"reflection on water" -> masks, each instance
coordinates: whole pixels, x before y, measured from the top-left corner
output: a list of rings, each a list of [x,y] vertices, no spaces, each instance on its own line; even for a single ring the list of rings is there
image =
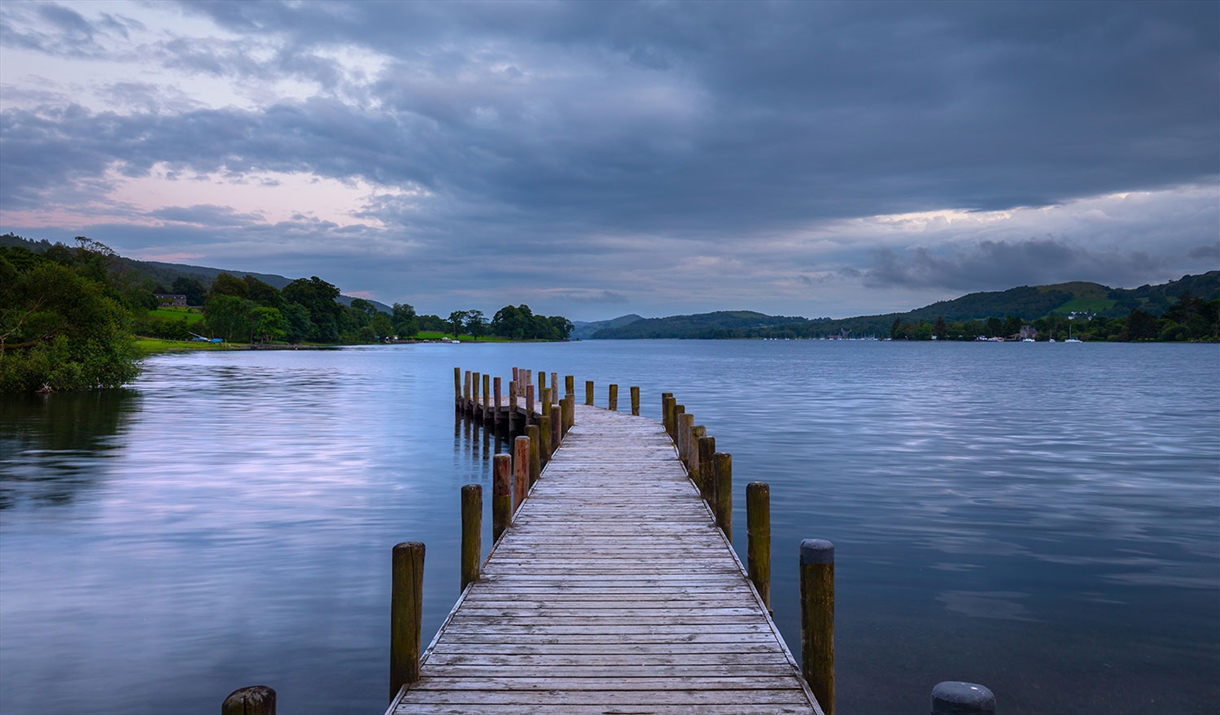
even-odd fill
[[[284,713],[379,712],[385,705],[390,547],[403,539],[426,541],[425,632],[435,632],[458,594],[459,487],[479,482],[489,494],[491,456],[509,449],[504,439],[477,425],[453,422],[451,379],[453,365],[505,376],[516,365],[594,380],[603,407],[608,382],[642,387],[645,416],[659,417],[660,392],[671,390],[734,458],[736,521],[744,523],[744,484],[763,479],[772,485],[774,616],[790,645],[799,645],[795,545],[804,537],[830,538],[837,545],[837,703],[841,712],[923,712],[933,683],[954,678],[983,682],[997,692],[1004,712],[1217,712],[1220,708],[1220,355],[1215,345],[912,345],[892,343],[643,341],[534,345],[401,346],[308,353],[218,353],[156,357],[131,391],[0,400],[0,713],[36,712],[209,713],[235,687],[260,682],[276,687]],[[734,546],[744,552],[745,528],[737,528]]]
[[[52,505],[70,502],[77,491],[89,487],[102,475],[104,462],[98,461],[113,450],[121,449],[122,443],[114,438],[121,433],[133,412],[139,409],[138,393],[131,390],[108,390],[80,393],[5,396],[0,401],[0,510],[26,500],[33,505]]]

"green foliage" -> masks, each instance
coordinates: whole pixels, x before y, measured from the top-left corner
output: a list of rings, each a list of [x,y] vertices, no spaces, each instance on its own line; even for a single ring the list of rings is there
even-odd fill
[[[41,390],[71,390],[119,386],[133,379],[138,371],[130,326],[131,314],[109,277],[106,263],[112,254],[85,238],[74,252],[66,248],[38,256],[23,248],[0,248],[0,392],[7,393]]]
[[[282,295],[285,300],[301,305],[308,311],[311,329],[308,339],[315,342],[333,343],[339,340],[339,320],[343,313],[343,307],[335,301],[341,293],[335,286],[313,275],[310,279],[296,279],[283,288]]]
[[[494,335],[516,340],[567,340],[573,329],[572,323],[562,316],[550,316],[534,315],[528,305],[523,304],[518,306],[505,306],[496,313],[489,326],[490,332]]]
[[[206,297],[206,290],[203,284],[197,279],[184,276],[179,276],[173,280],[171,288],[172,293],[185,295],[188,306],[202,306]]]
[[[419,331],[419,322],[414,307],[408,304],[395,303],[392,307],[391,320],[393,332],[401,339],[414,337]]]

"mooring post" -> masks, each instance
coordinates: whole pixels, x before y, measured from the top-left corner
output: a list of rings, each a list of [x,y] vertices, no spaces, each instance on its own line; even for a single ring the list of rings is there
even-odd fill
[[[681,418],[678,433],[678,438],[679,456],[684,466],[686,466],[689,474],[691,442],[691,435],[694,424],[694,414],[684,413]]]
[[[480,394],[480,383],[481,373],[476,371],[472,373],[472,399],[470,407],[470,412],[473,414],[478,411],[478,408],[481,403]]]
[[[611,411],[617,411],[618,391],[618,385],[616,384],[609,385],[608,402],[608,409]]]
[[[527,384],[526,389],[526,424],[531,424],[534,420],[534,410],[535,388],[533,384]]]
[[[515,380],[509,382],[509,392],[508,429],[510,433],[514,431],[516,427],[517,417],[517,409],[518,403],[517,396],[518,382]]]
[[[563,422],[560,410],[554,408],[549,416],[552,435],[552,450],[558,450],[563,438],[562,431]]]
[[[468,410],[470,405],[471,389],[471,371],[467,370],[464,373],[464,381],[462,406],[464,411]]]
[[[545,394],[547,387],[547,373],[544,369],[538,372],[538,381],[537,388],[539,397]]]
[[[461,487],[461,584],[460,591],[464,591],[467,585],[479,578],[481,559],[482,509],[482,487],[477,484],[468,484]]]
[[[513,504],[512,493],[512,456],[508,454],[496,454],[493,460],[493,496],[492,505],[493,527],[493,543],[498,542],[502,534],[508,526],[511,520]]]
[[[502,390],[501,377],[498,376],[493,379],[494,392],[493,420],[498,423],[500,419],[501,397]]]
[[[531,485],[539,479],[541,468],[541,462],[540,455],[541,447],[539,425],[531,425],[526,428],[526,432],[530,442],[530,457],[529,461],[530,469],[530,475],[529,480]]]
[[[731,485],[732,459],[730,453],[716,452],[713,456],[715,479],[715,511],[717,525],[723,530],[726,538],[732,543],[732,490]]]
[[[699,457],[699,440],[706,436],[706,428],[702,425],[696,425],[691,428],[688,450],[689,458],[688,471],[692,479],[697,485],[701,474],[701,463]]]
[[[714,468],[715,438],[710,436],[705,436],[699,440],[698,446],[700,465],[700,470],[697,482],[703,499],[710,507],[714,502]]]
[[[422,618],[422,607],[425,545],[420,542],[404,542],[393,546],[392,560],[391,646],[390,661],[390,684],[389,695],[391,702],[402,687],[418,682]]]
[[[661,408],[662,414],[662,422],[666,432],[671,434],[670,425],[670,419],[671,415],[670,411],[673,400],[673,396],[672,393],[662,393],[662,404]]]
[[[937,684],[932,691],[931,715],[994,715],[996,707],[996,699],[991,690],[984,686],[972,683],[957,681],[946,681]]]
[[[544,416],[539,419],[540,441],[540,460],[543,466],[549,462],[554,447],[551,443],[551,418],[548,416]]]
[[[550,388],[542,388],[541,395],[541,414],[544,416],[550,416],[552,410],[551,401],[551,392]]]
[[[685,409],[684,405],[676,404],[672,407],[673,413],[671,419],[671,428],[672,432],[670,436],[676,447],[679,443],[680,437],[680,427],[682,423],[681,416],[685,413]]]
[[[237,690],[226,697],[222,704],[222,715],[276,715],[276,694],[273,688],[265,686],[249,686]]]
[[[461,367],[454,367],[454,374],[455,400],[455,407],[460,408],[462,396],[461,387]]]
[[[834,715],[834,653],[833,636],[834,614],[834,546],[829,540],[807,539],[800,543],[800,572],[802,647],[802,673],[826,715]]]
[[[482,415],[484,420],[487,421],[490,396],[490,374],[483,374],[482,379]]]
[[[558,376],[556,372],[551,372],[551,380],[552,396],[555,403],[558,403],[560,399],[560,394]]]
[[[630,386],[631,414],[634,416],[640,416],[640,388],[637,386]]]
[[[528,492],[530,465],[530,440],[528,436],[518,436],[514,442],[513,475],[513,512],[519,509]]]
[[[574,386],[575,382],[573,375],[565,375],[565,397],[570,397],[574,396],[574,392],[575,390]]]
[[[769,484],[762,482],[752,482],[747,485],[746,494],[747,503],[748,563],[748,574],[762,600],[765,607],[770,610],[771,541]]]
[[[564,437],[574,424],[574,396],[570,394],[563,399],[561,411],[563,422],[563,427]]]
[[[594,381],[585,381],[585,405],[590,406],[594,405]]]

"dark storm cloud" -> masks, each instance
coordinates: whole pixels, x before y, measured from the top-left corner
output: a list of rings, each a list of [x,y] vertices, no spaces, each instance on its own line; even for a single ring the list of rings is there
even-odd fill
[[[1141,278],[1159,267],[1159,261],[1143,252],[1097,252],[1071,246],[1061,241],[1045,239],[1034,239],[1023,242],[984,241],[967,248],[938,254],[926,248],[916,248],[906,253],[884,248],[876,252],[873,268],[865,274],[865,285],[877,287],[938,288],[962,291],[992,289],[997,286],[1039,285],[1082,280],[1100,282],[1113,287],[1139,283]]]

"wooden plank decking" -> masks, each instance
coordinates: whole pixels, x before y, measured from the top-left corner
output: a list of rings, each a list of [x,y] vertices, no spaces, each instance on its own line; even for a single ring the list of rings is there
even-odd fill
[[[481,579],[468,587],[422,659],[421,679],[393,700],[387,714],[444,713],[802,713],[822,715],[791,655],[728,544],[681,465],[669,437],[658,422],[578,404],[575,424],[484,566]]]

